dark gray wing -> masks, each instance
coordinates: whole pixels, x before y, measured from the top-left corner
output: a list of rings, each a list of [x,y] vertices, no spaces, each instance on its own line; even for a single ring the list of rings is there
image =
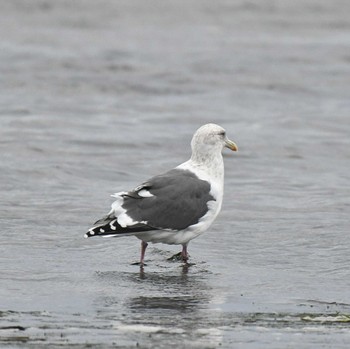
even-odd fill
[[[200,179],[193,173],[187,170],[173,169],[173,170],[152,178],[134,190],[123,195],[124,200],[122,206],[126,210],[126,214],[135,222],[145,222],[147,226],[159,229],[181,230],[197,223],[208,211],[208,201],[215,200],[210,193],[211,188],[209,182]],[[145,189],[154,196],[147,197],[137,195]]]

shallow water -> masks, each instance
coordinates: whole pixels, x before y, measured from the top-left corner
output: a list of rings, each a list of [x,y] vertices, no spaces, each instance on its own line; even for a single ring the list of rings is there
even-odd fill
[[[0,213],[0,347],[5,348],[78,347],[130,347],[243,348],[326,347],[347,348],[350,340],[350,248],[349,225],[350,201],[350,55],[349,2],[308,1],[293,4],[280,1],[257,2],[199,1],[173,3],[133,1],[65,1],[52,3],[48,1],[14,1],[3,3],[0,15],[0,66],[2,91],[0,95]],[[210,230],[189,245],[192,267],[166,260],[180,248],[161,245],[149,246],[144,271],[130,264],[139,258],[139,241],[135,239],[82,239],[91,223],[109,210],[111,193],[131,188],[153,175],[175,166],[188,158],[191,134],[207,121],[222,124],[241,150],[236,154],[225,152],[225,196],[222,212]]]

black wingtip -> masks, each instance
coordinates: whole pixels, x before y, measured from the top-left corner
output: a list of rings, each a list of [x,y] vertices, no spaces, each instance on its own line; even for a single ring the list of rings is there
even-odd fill
[[[84,236],[84,238],[87,238],[92,237],[98,235],[103,235],[104,232],[105,234],[105,230],[100,227],[96,227],[89,229],[89,230]]]
[[[115,219],[104,225],[100,225],[90,228],[84,236],[86,238],[97,236],[108,237],[113,237],[122,236],[126,234],[129,235],[133,235],[134,233],[153,230],[157,229],[142,223],[137,223],[132,226],[128,227],[121,227],[117,221],[117,219]]]
[[[115,227],[114,230],[111,225],[111,223],[101,226],[94,227],[89,229],[87,233],[83,236],[86,238],[89,238],[95,236],[101,236],[105,237],[114,236],[116,235]]]

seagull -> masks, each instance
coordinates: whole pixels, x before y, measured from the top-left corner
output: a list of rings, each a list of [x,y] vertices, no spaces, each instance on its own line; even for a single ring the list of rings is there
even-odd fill
[[[107,215],[95,222],[85,235],[86,238],[97,236],[108,237],[134,236],[141,240],[141,253],[140,262],[135,264],[144,265],[145,254],[148,243],[161,243],[173,245],[182,245],[182,250],[179,254],[182,260],[187,264],[189,255],[187,249],[189,241],[197,237],[206,231],[214,221],[221,209],[223,197],[224,177],[224,164],[222,154],[224,147],[237,152],[238,148],[235,143],[227,138],[225,129],[218,125],[210,123],[202,126],[194,133],[191,143],[192,154],[189,160],[164,173],[151,178],[129,191],[122,191],[111,195],[116,199],[112,204],[111,210]]]

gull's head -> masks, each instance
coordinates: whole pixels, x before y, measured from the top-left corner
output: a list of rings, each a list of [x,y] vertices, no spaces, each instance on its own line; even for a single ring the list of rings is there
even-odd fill
[[[207,151],[215,151],[220,150],[220,153],[225,146],[233,151],[237,151],[238,149],[237,145],[232,141],[228,139],[226,133],[225,129],[218,125],[210,123],[211,124],[206,124],[202,126],[197,130],[193,136],[191,144],[193,151],[198,151],[202,150]]]

